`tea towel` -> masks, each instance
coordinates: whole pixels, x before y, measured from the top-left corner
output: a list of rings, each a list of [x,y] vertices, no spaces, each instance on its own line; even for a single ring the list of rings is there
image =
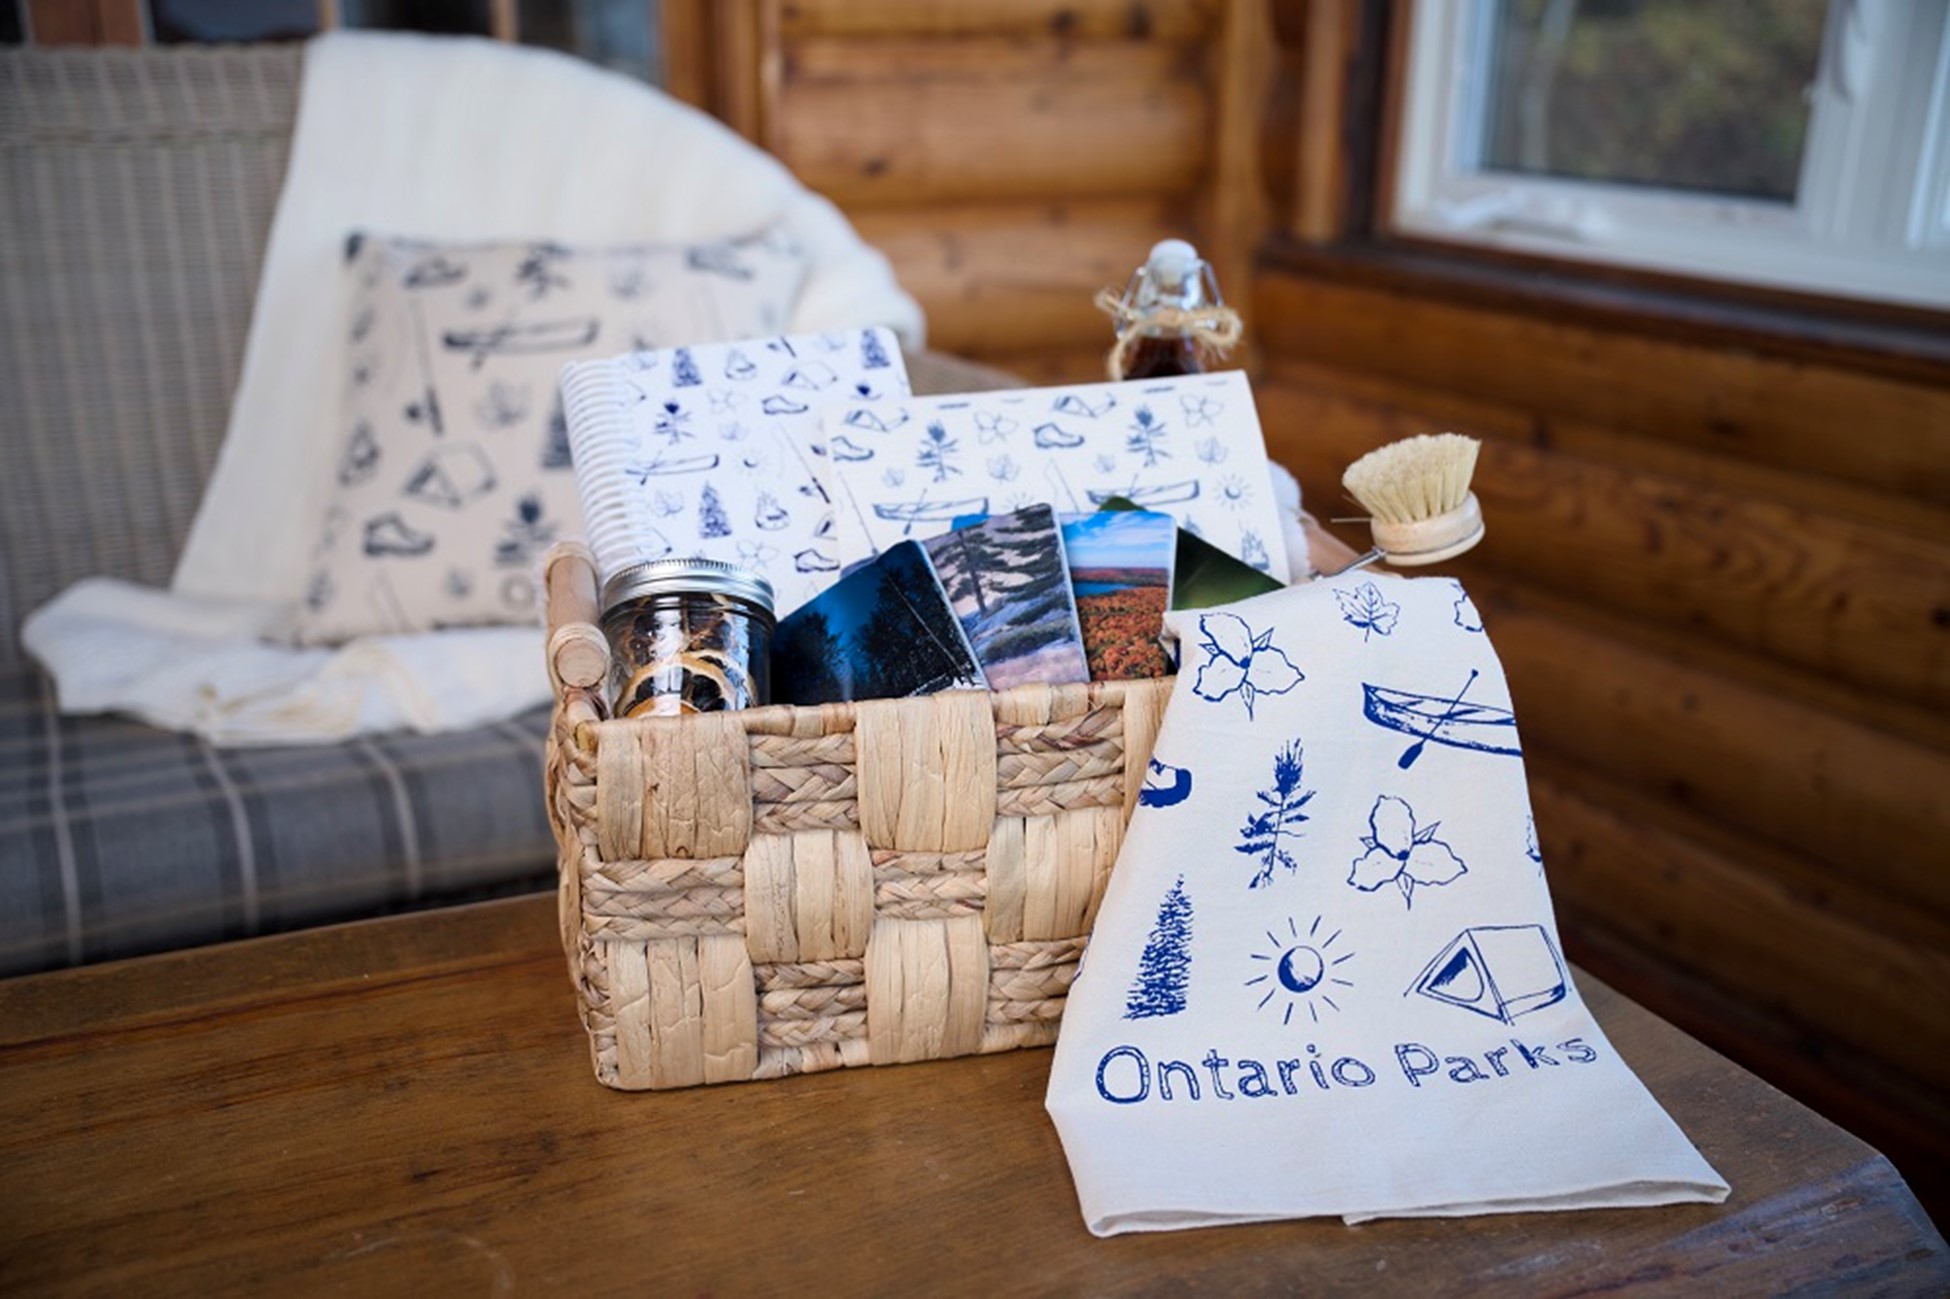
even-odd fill
[[[1619,1057],[1583,1004],[1563,957],[1529,808],[1520,743],[1506,683],[1474,605],[1454,580],[1352,572],[1215,609],[1168,614],[1181,665],[1147,778],[1066,1011],[1047,1096],[1090,1230],[1099,1235],[1317,1215],[1370,1218],[1721,1201],[1728,1188]]]

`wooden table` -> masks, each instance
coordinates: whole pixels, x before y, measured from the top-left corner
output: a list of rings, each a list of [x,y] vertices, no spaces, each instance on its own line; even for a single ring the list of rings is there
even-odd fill
[[[1345,1225],[1318,1220],[1095,1240],[1086,1233],[1043,1101],[1047,1050],[660,1094],[613,1094],[594,1083],[555,932],[552,899],[537,896],[0,983],[0,1292],[450,1294],[555,1291],[579,1294],[1252,1293],[1363,1289],[1386,1294],[1856,1291],[1940,1295],[1950,1291],[1950,1251],[1891,1166],[1874,1151],[1589,978],[1580,985],[1616,1046],[1735,1189],[1726,1205]]]

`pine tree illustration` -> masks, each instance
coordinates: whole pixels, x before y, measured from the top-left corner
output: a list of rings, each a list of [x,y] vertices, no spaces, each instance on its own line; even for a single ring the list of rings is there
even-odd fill
[[[676,387],[695,386],[702,383],[702,378],[691,351],[687,348],[678,348],[673,361],[673,381]]]
[[[890,366],[890,360],[876,333],[870,329],[862,332],[862,367],[866,369],[886,368]]]
[[[1185,1010],[1191,962],[1190,944],[1193,918],[1192,904],[1184,889],[1184,877],[1180,875],[1163,899],[1140,959],[1137,976],[1127,996],[1125,1020],[1176,1014]]]
[[[570,468],[572,463],[572,455],[563,408],[558,396],[549,415],[547,433],[541,459],[541,467],[546,470]]]
[[[933,472],[933,482],[940,483],[963,472],[953,461],[958,452],[958,440],[949,436],[943,424],[937,421],[928,424],[923,445],[917,457],[918,466]]]
[[[1268,811],[1251,815],[1242,828],[1234,851],[1255,858],[1259,867],[1248,887],[1255,888],[1270,884],[1275,865],[1282,865],[1291,873],[1297,871],[1297,862],[1284,845],[1284,841],[1300,837],[1299,826],[1310,818],[1302,810],[1317,791],[1301,790],[1304,766],[1304,750],[1297,739],[1275,755],[1272,785],[1255,793]]]
[[[1168,426],[1156,417],[1147,405],[1141,405],[1135,410],[1132,431],[1126,442],[1127,450],[1142,457],[1146,468],[1155,467],[1160,459],[1170,458],[1170,454],[1162,445]]]
[[[729,536],[732,530],[721,500],[714,487],[707,484],[700,494],[698,509],[699,536],[706,539]]]

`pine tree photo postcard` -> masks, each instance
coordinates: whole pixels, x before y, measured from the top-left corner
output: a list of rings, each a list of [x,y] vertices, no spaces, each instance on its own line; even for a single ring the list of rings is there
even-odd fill
[[[1148,511],[1104,511],[1064,519],[1061,529],[1091,680],[1125,680],[1168,676],[1171,662],[1160,642],[1163,616],[1170,602],[1178,529],[1169,515]]]
[[[906,541],[841,580],[778,623],[772,642],[772,702],[798,705],[927,694],[945,690],[985,688],[987,682],[954,612],[919,543]]]
[[[1090,675],[1059,526],[1049,505],[1037,505],[1014,512],[994,515],[922,543],[991,688],[1000,690],[1029,682],[1056,684],[1086,682]]]
[[[923,540],[949,530],[957,516],[1003,513],[1044,502],[1065,513],[1092,513],[1114,495],[1167,514],[1250,567],[1283,575],[1287,559],[1260,426],[1246,375],[1233,371],[1120,382],[915,398],[875,404],[838,401],[827,407],[822,421],[830,452],[827,464],[842,565],[878,552],[904,539]]]
[[[777,613],[786,614],[831,584],[840,572],[832,505],[823,482],[820,408],[838,398],[863,411],[898,406],[910,389],[897,338],[879,327],[676,347],[569,365],[561,380],[567,437],[591,546],[604,573],[672,555],[712,557],[758,571],[773,584]]]

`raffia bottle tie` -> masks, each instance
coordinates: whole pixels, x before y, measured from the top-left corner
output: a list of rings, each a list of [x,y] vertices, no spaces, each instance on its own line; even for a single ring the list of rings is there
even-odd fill
[[[1153,246],[1144,266],[1135,271],[1121,297],[1108,288],[1098,292],[1096,305],[1112,317],[1117,338],[1107,358],[1107,371],[1112,381],[1203,373],[1212,359],[1221,358],[1241,337],[1241,323],[1237,312],[1223,304],[1211,265],[1200,258],[1194,246],[1180,239],[1166,239]]]
[[[658,560],[624,569],[604,583],[603,631],[612,649],[612,694],[616,717],[676,715],[760,706],[769,702],[769,654],[774,623],[772,587],[763,577],[727,562],[696,558]]]

